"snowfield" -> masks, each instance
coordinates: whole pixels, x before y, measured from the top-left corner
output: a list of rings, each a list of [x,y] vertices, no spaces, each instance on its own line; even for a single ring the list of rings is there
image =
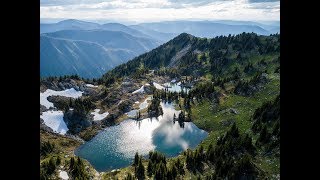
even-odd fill
[[[43,119],[45,124],[49,127],[55,132],[64,135],[69,130],[65,123],[63,119],[63,112],[61,111],[46,111],[42,113],[43,114],[39,116]]]
[[[95,109],[94,112],[91,112],[92,115],[94,115],[93,119],[94,121],[98,121],[104,119],[106,117],[108,117],[106,116],[110,113],[106,112],[102,114],[99,114],[100,109]]]
[[[131,93],[133,94],[140,93],[144,93],[144,84],[142,87],[137,90]]]
[[[82,91],[77,91],[73,88],[69,89],[67,89],[63,91],[57,91],[49,89],[48,89],[43,93],[40,92],[40,104],[44,106],[49,109],[50,107],[54,107],[52,103],[47,100],[47,97],[52,96],[62,96],[76,98],[81,97],[83,93]]]
[[[69,178],[69,177],[66,171],[60,171],[59,176],[60,178],[64,180],[68,180]]]

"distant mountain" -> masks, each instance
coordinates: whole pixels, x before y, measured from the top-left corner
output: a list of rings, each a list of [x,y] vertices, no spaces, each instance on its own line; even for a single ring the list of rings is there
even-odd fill
[[[57,23],[47,24],[41,23],[40,26],[40,33],[44,33],[53,32],[64,30],[86,30],[99,29],[101,25],[96,23],[89,22],[72,19],[67,20],[61,21]]]
[[[91,78],[99,77],[107,71],[116,66],[127,61],[140,54],[148,51],[158,46],[158,42],[151,39],[137,37],[118,31],[92,30],[65,30],[51,33],[44,33],[40,35],[40,76],[54,76],[76,74],[82,77]]]
[[[49,36],[51,37],[67,39],[74,40],[80,40],[97,43],[107,48],[125,49],[130,50],[138,54],[148,51],[158,46],[159,44],[158,42],[152,39],[144,38],[140,37],[136,37],[126,33],[118,31],[96,30],[62,30],[64,31],[60,31],[51,33],[44,33],[43,35]]]
[[[123,49],[108,49],[97,43],[85,41],[78,40],[74,40],[62,39],[40,35],[40,76],[44,77],[51,76],[55,76],[77,74],[83,77],[90,78],[99,77],[103,74],[108,70],[120,64],[125,62],[133,57],[137,55],[135,52]]]
[[[280,32],[280,25],[279,21],[265,22],[258,22],[246,21],[242,21],[224,20],[218,20],[216,21],[209,21],[212,22],[225,24],[234,25],[255,25],[260,27],[268,31],[273,34],[278,32],[279,34]]]
[[[256,33],[260,35],[267,35],[271,33],[261,27],[256,25],[235,25],[219,23],[207,21],[168,21],[166,22],[144,23],[138,24],[138,26],[140,26],[157,31],[162,32],[179,34],[184,32],[187,33],[200,37],[213,37],[222,35],[235,34],[239,34],[243,32],[247,32],[251,33],[252,32]]]
[[[133,25],[129,26],[129,27],[137,30],[149,36],[162,42],[166,42],[172,39],[179,34],[177,33],[169,33],[161,32],[150,29],[149,28],[138,25]]]
[[[140,32],[140,31],[130,27],[124,25],[119,23],[106,23],[108,24],[104,24],[100,26],[100,29],[112,31],[119,31],[129,34],[133,36],[140,37],[148,38],[152,38],[152,37],[148,35],[143,33],[144,32]]]
[[[40,25],[40,33],[47,33],[60,31],[65,30],[96,30],[100,29],[101,30],[116,31],[120,31],[137,37],[152,38],[152,37],[139,31],[139,30],[134,29],[119,23],[111,23],[101,24],[83,21],[72,19],[68,19],[70,20],[64,20],[57,23],[48,24],[42,23]]]

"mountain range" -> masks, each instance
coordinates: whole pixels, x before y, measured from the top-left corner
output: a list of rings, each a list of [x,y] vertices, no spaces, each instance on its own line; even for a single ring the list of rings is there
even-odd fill
[[[150,39],[136,37],[122,32],[116,31],[94,30],[65,30],[51,33],[45,33],[40,35],[40,73],[41,77],[77,74],[83,77],[90,78],[99,77],[107,71],[120,64],[125,62],[134,57],[153,48],[158,46],[158,43]]]
[[[117,23],[111,23],[101,24],[71,19],[49,24],[40,23],[40,75],[43,77],[76,74],[82,77],[89,78],[95,78],[99,77],[107,71],[120,64],[128,61],[139,55],[149,51],[170,40],[184,32],[200,37],[213,37],[222,35],[237,34],[244,32],[252,32],[263,35],[279,32],[279,27],[276,23],[270,24],[265,24],[247,21],[171,21],[151,23],[144,23],[128,26]]]

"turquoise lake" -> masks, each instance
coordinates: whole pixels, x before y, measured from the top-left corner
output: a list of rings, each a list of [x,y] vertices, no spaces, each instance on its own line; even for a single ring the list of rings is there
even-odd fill
[[[156,150],[163,153],[168,157],[173,157],[179,155],[180,153],[188,148],[192,149],[196,147],[202,140],[208,136],[207,132],[198,128],[196,125],[191,122],[185,122],[184,128],[181,128],[177,122],[173,123],[172,119],[174,114],[178,115],[180,111],[175,110],[172,104],[166,103],[161,103],[164,112],[163,116],[159,116],[158,118],[149,118],[138,121],[130,119],[125,120],[118,125],[106,128],[89,141],[79,147],[75,150],[75,154],[89,161],[94,167],[99,172],[125,167],[132,164],[135,153],[137,152],[147,158],[149,151]]]

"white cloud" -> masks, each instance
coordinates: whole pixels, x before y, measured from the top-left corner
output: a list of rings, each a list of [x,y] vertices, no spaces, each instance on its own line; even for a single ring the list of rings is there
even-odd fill
[[[236,20],[280,20],[280,2],[266,2],[250,3],[249,0],[217,0],[209,3],[205,1],[201,1],[195,4],[190,1],[186,0],[180,2],[165,0],[132,0],[126,1],[124,0],[108,1],[103,2],[96,0],[87,4],[88,1],[80,1],[80,4],[76,4],[69,0],[69,3],[63,4],[62,0],[60,4],[54,5],[41,4],[40,11],[40,18],[56,18],[92,20],[95,19],[105,19],[117,21],[129,21],[144,22],[170,20],[182,20],[180,19],[199,20],[229,19]]]

